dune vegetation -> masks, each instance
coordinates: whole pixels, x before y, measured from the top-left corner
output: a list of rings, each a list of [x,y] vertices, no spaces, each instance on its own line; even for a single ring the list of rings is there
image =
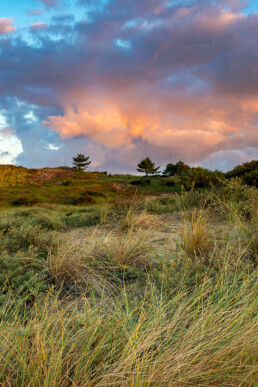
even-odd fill
[[[101,177],[106,184],[111,197],[91,195],[95,200],[91,203],[58,204],[43,199],[40,203],[9,204],[3,199],[0,223],[0,386],[230,386],[255,386],[257,382],[257,267],[258,259],[257,216],[257,189],[246,185],[238,178],[226,180],[219,187],[173,191],[162,195],[146,196],[143,191],[137,196],[124,178],[125,190],[131,193],[127,198],[122,188],[112,192],[108,174]],[[94,183],[87,191],[97,193],[98,180],[96,175],[91,178]],[[9,187],[5,194],[11,195],[13,187]],[[69,186],[57,184],[57,188]]]

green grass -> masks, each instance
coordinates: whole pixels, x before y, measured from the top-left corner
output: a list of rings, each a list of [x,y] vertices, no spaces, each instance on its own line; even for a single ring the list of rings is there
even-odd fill
[[[229,181],[224,188],[176,193],[170,196],[140,200],[141,196],[134,196],[132,201],[122,200],[124,194],[119,194],[119,204],[106,204],[104,198],[98,195],[97,182],[93,196],[100,202],[90,205],[70,205],[46,203],[18,208],[4,208],[0,213],[0,386],[108,386],[255,386],[257,381],[257,259],[258,255],[257,234],[257,190],[242,185],[239,181]],[[104,180],[117,178],[103,175]]]
[[[129,200],[136,195],[140,198],[144,195],[152,195],[166,193],[180,192],[180,186],[170,186],[167,184],[170,179],[157,176],[151,178],[151,184],[145,184],[145,183],[146,179],[140,176],[128,175],[109,175],[102,173],[79,172],[71,168],[62,169],[62,168],[31,170],[24,168],[12,166],[1,166],[0,171],[0,208],[23,206],[32,206],[36,204],[49,204],[53,203],[61,205],[100,205],[105,203]],[[144,184],[131,184],[136,181],[143,181]]]

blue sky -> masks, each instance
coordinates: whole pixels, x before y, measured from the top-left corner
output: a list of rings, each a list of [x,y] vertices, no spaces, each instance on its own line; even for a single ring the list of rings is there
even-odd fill
[[[11,0],[0,2],[0,163],[13,163],[31,167],[70,165],[74,154],[80,152],[91,156],[93,169],[108,170],[112,172],[134,172],[136,162],[147,155],[161,165],[181,159],[193,165],[203,165],[211,169],[220,168],[226,171],[238,163],[257,158],[258,88],[258,63],[257,46],[258,24],[258,0],[249,1],[246,5],[241,0],[193,0],[177,1],[155,0],[65,0]]]

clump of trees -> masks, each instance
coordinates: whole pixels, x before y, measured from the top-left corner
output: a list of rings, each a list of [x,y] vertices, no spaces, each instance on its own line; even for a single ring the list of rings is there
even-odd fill
[[[191,167],[183,162],[181,161],[180,161],[175,164],[171,163],[167,164],[164,170],[163,171],[163,175],[166,176],[174,176],[181,175],[190,171],[191,169]]]
[[[174,164],[172,163],[167,164],[163,172],[163,176],[168,177],[172,177],[172,176],[177,178],[177,184],[183,186],[187,189],[189,189],[194,186],[194,187],[199,188],[208,187],[212,185],[219,185],[225,178],[224,174],[219,171],[211,171],[207,169],[200,167],[191,167],[185,163],[181,161]]]
[[[78,154],[77,156],[73,158],[73,163],[74,167],[80,171],[85,170],[86,170],[91,163],[92,162],[88,159],[91,157],[87,156],[86,158],[84,154]]]
[[[250,185],[257,187],[258,187],[258,160],[252,160],[252,161],[244,163],[235,167],[230,171],[225,174],[225,177],[228,179],[237,177],[242,179],[242,180],[245,184]]]
[[[143,159],[138,165],[137,171],[143,173],[145,173],[145,176],[149,176],[151,174],[155,174],[159,172],[160,167],[155,167],[155,162],[152,162],[148,156],[147,158]]]
[[[187,189],[189,189],[194,186],[196,188],[202,188],[221,185],[221,184],[225,179],[224,173],[217,170],[215,171],[211,171],[207,169],[200,167],[192,167],[188,172],[181,175],[180,178],[180,183]]]
[[[258,187],[258,160],[252,160],[252,161],[244,163],[235,167],[231,171],[224,173],[217,170],[213,171],[200,167],[191,167],[182,161],[178,161],[177,163],[168,163],[165,167],[162,173],[163,177],[172,178],[167,180],[167,185],[178,185],[184,186],[187,190],[194,186],[197,188],[208,187],[212,185],[221,185],[225,179],[239,178],[246,184]],[[145,174],[146,177],[160,173],[160,166],[156,166],[154,161],[153,161],[148,157],[139,162],[137,166],[137,171]],[[73,158],[73,162],[74,168],[78,169],[79,171],[86,170],[91,163],[90,157],[83,154],[79,154]],[[151,183],[151,179],[142,179],[142,181],[137,180],[137,184],[140,183],[144,184]]]

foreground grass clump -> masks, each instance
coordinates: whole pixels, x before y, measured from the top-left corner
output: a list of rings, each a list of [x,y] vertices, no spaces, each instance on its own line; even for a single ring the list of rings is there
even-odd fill
[[[237,181],[229,181],[219,190],[182,192],[173,196],[129,203],[109,208],[96,206],[75,208],[71,206],[23,208],[1,212],[0,224],[0,386],[9,386],[153,386],[255,386],[257,379],[257,246],[256,219],[257,192]]]
[[[21,318],[18,304],[12,313],[8,313],[9,303],[5,306],[0,330],[1,346],[1,363],[0,380],[3,385],[8,385],[8,381],[12,381],[13,385],[29,385],[65,386],[76,385],[92,386],[113,385],[117,386],[140,385],[212,385],[255,385],[255,370],[256,328],[255,307],[256,309],[254,276],[250,275],[244,280],[240,280],[236,277],[231,283],[223,278],[218,279],[215,287],[205,280],[189,294],[182,291],[172,292],[169,298],[163,298],[161,293],[151,283],[147,284],[145,293],[135,306],[134,297],[122,289],[119,297],[108,302],[103,299],[96,303],[89,301],[87,294],[83,294],[80,300],[63,304],[58,297],[49,293],[42,299],[35,301],[33,310]]]
[[[192,258],[206,258],[206,260],[209,255],[209,253],[212,248],[212,236],[210,231],[208,227],[208,212],[202,209],[198,210],[195,210],[190,213],[185,215],[184,226],[181,233],[182,245],[183,249],[186,253],[186,254]]]

